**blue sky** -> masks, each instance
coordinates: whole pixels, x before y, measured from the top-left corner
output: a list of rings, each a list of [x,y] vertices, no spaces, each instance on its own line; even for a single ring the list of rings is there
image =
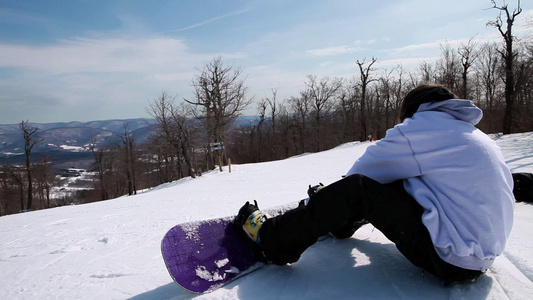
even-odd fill
[[[191,80],[207,62],[220,55],[224,64],[241,68],[250,96],[257,100],[271,96],[271,90],[276,89],[280,100],[296,94],[303,89],[306,75],[352,78],[357,75],[356,61],[378,58],[377,72],[391,69],[400,63],[405,69],[414,68],[424,61],[433,62],[440,54],[440,47],[444,42],[454,46],[473,37],[481,41],[500,39],[498,32],[485,24],[499,14],[491,8],[490,0],[443,0],[307,1],[276,0],[264,1],[206,1],[74,0],[40,1],[16,0],[0,0],[0,124],[18,123],[23,120],[36,122],[78,121],[148,117],[146,110],[149,100],[155,99],[164,91],[180,99],[192,97]],[[530,0],[522,1],[520,20],[533,17]],[[528,31],[523,22],[516,25],[517,34]],[[252,104],[248,112],[254,114],[256,105]],[[509,6],[514,8],[517,2],[509,0]]]

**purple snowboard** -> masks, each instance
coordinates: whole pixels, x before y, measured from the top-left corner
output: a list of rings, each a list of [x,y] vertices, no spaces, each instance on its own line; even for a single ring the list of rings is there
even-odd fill
[[[263,264],[256,261],[252,252],[239,237],[233,229],[232,218],[220,218],[179,224],[170,229],[164,237],[161,243],[162,255],[170,275],[178,285],[192,292],[199,293],[205,293],[210,292],[246,274],[263,266]]]

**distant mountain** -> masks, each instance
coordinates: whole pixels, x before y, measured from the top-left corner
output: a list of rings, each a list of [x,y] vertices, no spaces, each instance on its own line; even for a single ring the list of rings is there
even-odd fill
[[[58,128],[83,128],[83,127],[107,130],[114,132],[124,132],[125,127],[129,132],[154,124],[155,120],[152,119],[140,118],[138,119],[112,120],[107,120],[84,122],[79,122],[75,121],[71,122],[39,123],[28,123],[29,126],[38,127],[42,131]],[[19,124],[0,124],[0,136],[4,134],[19,134],[20,132]]]
[[[82,122],[30,123],[28,125],[39,128],[38,135],[41,138],[45,138],[43,142],[37,144],[32,151],[32,158],[37,159],[41,156],[47,156],[56,162],[61,161],[86,159],[92,155],[89,148],[90,144],[95,140],[97,146],[105,145],[121,141],[120,137],[124,136],[125,130],[134,137],[135,143],[141,144],[145,142],[154,131],[155,123],[155,119],[126,119],[124,120],[109,120]],[[24,141],[23,136],[18,124],[0,124],[0,162],[19,163],[23,161],[24,157]],[[234,126],[249,125],[258,118],[255,116],[245,116],[237,119]]]
[[[37,156],[44,153],[52,157],[58,157],[73,153],[90,152],[89,146],[94,140],[98,146],[119,141],[126,131],[132,135],[137,143],[142,143],[147,139],[153,130],[155,120],[151,119],[128,119],[126,120],[113,120],[95,121],[87,122],[29,123],[30,126],[39,128],[38,135],[40,138],[44,138],[44,141],[36,145],[32,152]],[[18,124],[6,124],[0,126],[0,162],[11,161],[20,161],[24,153],[24,141],[23,136]]]

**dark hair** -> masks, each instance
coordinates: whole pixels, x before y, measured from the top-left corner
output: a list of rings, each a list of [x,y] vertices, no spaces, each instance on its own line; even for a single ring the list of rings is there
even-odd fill
[[[402,105],[400,111],[400,119],[403,123],[404,118],[411,118],[418,109],[422,103],[435,102],[447,100],[456,98],[456,95],[455,95],[441,85],[435,84],[425,84],[416,87],[407,94],[403,100]]]

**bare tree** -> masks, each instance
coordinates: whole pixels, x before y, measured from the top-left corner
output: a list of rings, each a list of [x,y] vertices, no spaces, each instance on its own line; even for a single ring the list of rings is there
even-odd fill
[[[18,168],[8,163],[5,163],[0,166],[0,215],[4,215],[16,213],[24,209],[24,185],[23,174],[19,172]]]
[[[431,83],[437,81],[437,77],[435,73],[435,70],[431,64],[426,61],[424,61],[420,63],[419,70],[421,74],[422,82],[425,83]]]
[[[176,98],[170,96],[165,92],[163,92],[157,99],[150,103],[148,110],[149,114],[156,119],[156,133],[163,138],[173,150],[174,154],[170,158],[171,163],[176,159],[176,166],[172,169],[176,169],[177,173],[181,174],[180,159],[182,156],[188,171],[188,175],[194,178],[196,177],[196,170],[193,164],[192,151],[192,141],[190,121],[186,114],[187,107],[176,105]],[[166,160],[170,159],[167,156]],[[178,175],[178,178],[183,176]]]
[[[517,8],[510,12],[507,4],[503,3],[500,7],[496,4],[495,0],[491,0],[493,5],[492,9],[496,9],[500,11],[500,13],[496,19],[496,20],[488,22],[487,25],[497,28],[504,40],[505,44],[505,49],[499,52],[505,63],[505,98],[506,106],[503,124],[503,133],[508,134],[512,132],[513,126],[513,120],[514,106],[516,94],[514,66],[515,59],[518,53],[513,50],[513,45],[514,37],[512,33],[512,29],[515,19],[522,11],[520,4],[520,0],[518,0]],[[505,13],[506,18],[505,25],[502,19],[502,13]]]
[[[172,104],[171,107],[172,121],[175,126],[178,133],[179,148],[183,157],[183,159],[187,167],[188,175],[195,179],[196,176],[196,169],[194,165],[194,153],[195,153],[193,145],[193,133],[195,130],[195,126],[193,126],[191,121],[185,112],[189,109],[183,105],[176,107]]]
[[[342,80],[338,78],[331,79],[328,77],[324,77],[318,81],[316,76],[308,75],[307,78],[307,82],[305,82],[306,88],[305,92],[308,96],[313,110],[313,116],[315,131],[313,135],[314,137],[315,151],[319,151],[323,150],[321,146],[321,141],[323,137],[321,133],[323,119],[329,115],[335,104],[338,95],[342,87]]]
[[[347,86],[343,88],[343,89],[339,97],[337,112],[339,120],[342,125],[342,132],[341,139],[344,141],[352,141],[357,139],[358,133],[358,125],[357,113],[359,110],[359,104],[360,90],[359,86],[354,78],[349,81]]]
[[[465,99],[469,99],[468,86],[468,74],[474,62],[478,58],[479,53],[476,49],[476,44],[471,37],[466,44],[461,43],[459,47],[458,52],[462,68],[461,77],[462,81],[461,82],[461,87],[459,90],[459,96]]]
[[[126,180],[126,185],[129,196],[137,194],[136,165],[136,158],[134,138],[131,134],[126,125],[124,128],[124,134],[120,138],[122,142],[122,145],[118,144],[117,145],[121,155],[123,172],[122,173]]]
[[[500,122],[497,128],[495,124],[497,113],[497,109],[496,105],[499,94],[499,84],[498,84],[500,61],[496,45],[492,43],[482,45],[479,57],[476,63],[476,76],[479,83],[480,91],[480,104],[484,109],[484,117],[481,123],[485,123],[487,133],[488,132],[493,132],[498,131],[498,127],[501,127],[502,123]]]
[[[436,71],[438,75],[437,81],[454,90],[458,90],[459,82],[458,78],[461,71],[458,55],[456,50],[451,47],[448,43],[444,43],[446,44],[441,44],[441,57],[437,63]]]
[[[175,100],[175,97],[169,96],[166,92],[162,92],[160,96],[151,102],[147,111],[156,121],[156,135],[162,139],[168,146],[168,147],[163,146],[159,148],[159,154],[161,154],[165,172],[164,181],[171,181],[178,178],[177,171],[178,167],[176,165],[175,161],[179,156],[179,140],[178,135],[172,120],[172,111]],[[174,150],[168,151],[169,147]]]
[[[98,174],[100,190],[100,194],[101,200],[106,200],[109,198],[104,179],[105,170],[104,159],[106,152],[105,148],[101,147],[97,148],[97,143],[95,138],[90,144],[89,148],[93,154],[95,161],[95,166],[97,170]]]
[[[361,61],[357,60],[357,64],[359,68],[360,74],[361,88],[360,111],[360,129],[359,140],[363,141],[367,139],[367,118],[366,113],[367,107],[367,93],[368,85],[372,82],[376,80],[370,77],[370,71],[372,70],[372,66],[377,60],[376,58],[372,58],[372,59],[368,64],[368,66],[364,67],[367,63],[365,60]]]
[[[401,104],[401,98],[403,91],[403,71],[402,67],[398,65],[390,71],[385,71],[382,76],[378,79],[379,83],[379,88],[384,104],[385,129],[389,128],[395,124],[398,118],[398,111]],[[377,139],[381,138],[381,130],[378,130],[376,134]]]
[[[195,95],[193,100],[184,100],[200,109],[194,113],[198,119],[203,120],[206,128],[208,139],[208,143],[223,143],[226,137],[228,129],[233,122],[250,103],[251,99],[247,97],[247,88],[244,84],[244,80],[239,79],[243,70],[229,66],[224,66],[221,58],[218,57],[207,63],[199,75],[194,78],[192,84],[195,89]],[[222,156],[218,150],[217,154],[220,171],[222,171]],[[212,155],[210,147],[208,152]]]
[[[276,120],[280,113],[277,101],[277,90],[272,89],[272,98],[266,98],[266,100],[270,108],[271,129],[271,132],[274,133],[277,127],[276,126]]]
[[[293,112],[293,121],[289,129],[293,132],[292,137],[295,147],[300,146],[300,150],[295,152],[300,152],[302,153],[306,151],[307,138],[309,135],[307,132],[308,128],[310,107],[311,107],[310,99],[309,94],[304,92],[300,92],[300,97],[292,97],[288,99],[291,111]]]
[[[35,165],[35,175],[34,177],[36,181],[38,190],[38,195],[40,196],[41,204],[41,208],[50,208],[51,204],[51,189],[54,183],[54,177],[49,158],[41,158],[38,164]]]
[[[262,156],[261,154],[263,149],[265,148],[263,144],[264,140],[264,130],[263,126],[267,120],[266,113],[267,115],[268,101],[266,98],[261,100],[258,104],[258,116],[259,118],[255,127],[257,134],[257,144],[256,146],[257,150],[255,151],[253,149],[253,144],[252,145],[252,151],[255,152],[257,153],[257,158],[256,156],[255,160],[260,161],[262,161]],[[253,137],[252,139],[251,138],[252,142],[253,143]],[[253,132],[252,130],[252,134],[253,136]]]
[[[3,214],[10,214],[19,212],[24,210],[24,201],[25,203],[24,190],[25,182],[24,177],[24,173],[22,169],[16,166],[5,163],[2,166],[0,172],[0,184],[2,191],[1,197],[3,209]]]
[[[25,148],[24,148],[26,159],[26,171],[28,188],[27,192],[27,196],[26,209],[29,210],[32,208],[33,194],[32,169],[31,171],[31,152],[34,146],[44,140],[37,135],[38,127],[34,127],[28,124],[28,121],[23,121],[19,124],[19,128],[22,130],[25,144]]]
[[[269,147],[272,153],[271,159],[280,158],[281,150],[280,139],[279,135],[280,127],[279,123],[280,116],[284,108],[277,100],[277,90],[272,89],[272,98],[266,98],[267,103],[270,110],[270,125],[268,133],[268,137]]]

